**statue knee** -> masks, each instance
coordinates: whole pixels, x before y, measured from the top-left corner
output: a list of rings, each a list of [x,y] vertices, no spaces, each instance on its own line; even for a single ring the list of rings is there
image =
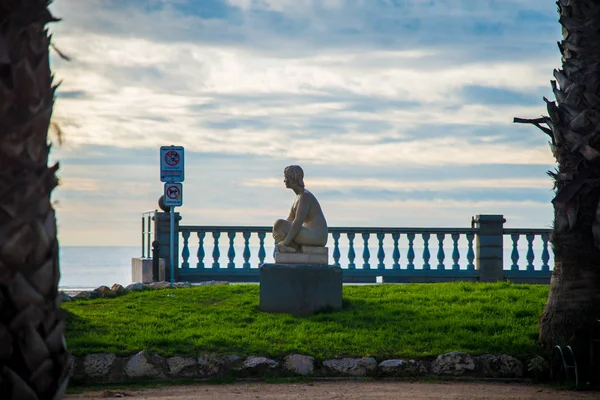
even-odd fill
[[[277,241],[281,241],[284,239],[287,234],[289,230],[289,223],[287,220],[279,219],[274,222],[273,229],[272,228],[273,235]]]
[[[279,231],[286,230],[288,222],[288,221],[283,219],[279,219],[277,220],[276,220],[273,226],[273,227],[274,232],[275,230]]]

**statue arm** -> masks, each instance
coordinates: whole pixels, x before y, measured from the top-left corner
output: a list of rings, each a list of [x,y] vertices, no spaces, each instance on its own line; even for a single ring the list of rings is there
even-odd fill
[[[304,193],[300,198],[298,204],[293,221],[289,230],[282,244],[282,245],[289,246],[296,236],[300,230],[307,215],[309,210],[309,202]]]

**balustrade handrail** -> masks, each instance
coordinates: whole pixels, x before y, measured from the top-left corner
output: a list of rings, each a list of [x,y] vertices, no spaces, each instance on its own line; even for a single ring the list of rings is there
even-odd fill
[[[205,232],[250,232],[254,233],[267,232],[271,232],[273,227],[263,226],[208,226],[186,225],[179,225],[179,232],[196,232],[200,231]]]
[[[450,234],[455,233],[459,234],[478,233],[479,228],[442,228],[432,227],[428,228],[418,227],[328,227],[328,233],[439,233]],[[210,226],[188,225],[179,225],[179,232],[196,232],[200,231],[209,232],[271,232],[273,227],[267,226]],[[527,232],[532,230],[523,230]]]
[[[540,234],[544,234],[551,233],[553,229],[549,228],[505,228],[504,227],[503,232],[505,235],[510,234],[535,234],[533,235]]]

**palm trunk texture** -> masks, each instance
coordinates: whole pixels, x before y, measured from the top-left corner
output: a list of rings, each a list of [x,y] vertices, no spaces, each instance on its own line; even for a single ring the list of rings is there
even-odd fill
[[[550,137],[550,147],[558,165],[556,171],[548,173],[555,179],[554,222],[551,241],[555,257],[555,264],[548,298],[539,326],[539,337],[541,342],[550,353],[556,345],[573,347],[580,371],[590,379],[599,379],[600,348],[595,349],[595,360],[590,356],[592,328],[600,316],[600,0],[559,0],[557,4],[564,38],[558,45],[562,55],[562,69],[554,71],[554,78],[551,82],[556,101],[545,100],[549,116],[530,120],[516,118],[514,122],[533,123]]]
[[[68,381],[69,357],[63,336],[64,320],[58,296],[59,264],[55,213],[51,205],[50,195],[57,182],[55,174],[58,166],[48,167],[49,146],[47,136],[52,111],[55,88],[49,66],[49,50],[50,38],[45,27],[47,23],[55,21],[48,10],[49,0],[0,0],[0,398],[4,400],[61,399]]]

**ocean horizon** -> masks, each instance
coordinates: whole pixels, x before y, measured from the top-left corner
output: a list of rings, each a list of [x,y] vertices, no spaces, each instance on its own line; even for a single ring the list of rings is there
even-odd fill
[[[125,286],[131,283],[131,258],[142,257],[142,246],[61,246],[59,251],[61,276],[59,283],[59,289],[71,292],[93,289],[103,285],[110,287],[116,283]],[[519,243],[519,251],[520,255],[519,264],[520,269],[525,269],[527,248],[525,243]],[[243,245],[235,245],[235,256],[236,268],[241,268],[243,263]],[[372,268],[378,268],[377,249],[376,244],[371,244],[369,262]],[[226,244],[222,244],[220,248],[221,254],[219,260],[221,268],[226,268],[228,261],[227,253],[228,249]],[[362,243],[355,247],[356,257],[354,261],[358,270],[363,266],[362,251]],[[204,261],[206,268],[212,268],[212,245],[208,243],[205,247],[206,255]],[[504,269],[510,269],[512,249],[505,244],[504,251]],[[431,257],[429,261],[432,269],[437,268],[437,247],[435,243],[430,248]],[[255,269],[259,264],[257,247],[251,246],[250,264]],[[415,246],[415,268],[421,268],[423,263],[422,256],[422,248]],[[391,268],[393,249],[388,246],[384,246],[386,268]],[[198,260],[196,254],[197,248],[190,246],[190,257],[188,261],[191,269],[195,267]],[[535,245],[535,258],[534,263],[536,271],[541,269],[541,249]],[[446,248],[444,264],[447,269],[451,269],[453,262],[451,249]],[[406,268],[407,247],[400,246],[400,264],[402,269]],[[460,246],[460,269],[466,269],[466,250],[465,246]],[[340,262],[344,267],[348,262],[346,246],[340,245]],[[266,255],[265,262],[273,262],[273,245],[266,247]],[[333,250],[330,244],[329,259],[333,264]],[[553,255],[550,251],[549,266],[553,269]],[[180,254],[179,263],[183,261]]]
[[[58,288],[70,291],[92,289],[104,285],[109,287],[116,283],[126,286],[131,283],[131,259],[135,257],[141,257],[141,246],[59,246],[59,257],[61,276]]]

